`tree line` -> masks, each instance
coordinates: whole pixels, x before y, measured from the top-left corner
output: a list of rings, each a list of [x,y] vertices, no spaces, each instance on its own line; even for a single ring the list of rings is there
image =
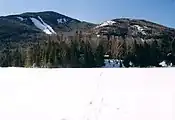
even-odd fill
[[[135,39],[136,40],[126,40],[124,39],[117,42],[116,40],[111,40],[111,53],[113,58],[120,59],[124,60],[124,66],[127,67],[162,67],[158,64],[163,61],[164,61],[168,64],[172,63],[172,65],[175,65],[175,42],[174,38],[165,34],[162,34],[161,38],[157,40],[152,40],[148,41],[144,40],[143,41]],[[133,65],[128,64],[132,61]]]
[[[74,39],[69,40],[65,40],[61,37],[58,39],[54,38],[54,39],[49,38],[49,39],[43,42],[38,42],[29,46],[26,48],[21,48],[21,47],[11,50],[7,48],[1,52],[1,62],[0,66],[5,67],[32,67],[53,68],[65,68],[69,67],[74,68],[85,68],[100,67],[104,65],[104,51],[103,46],[100,42],[95,48],[92,45],[91,40],[86,40],[82,39],[80,35],[78,36],[74,36]]]
[[[93,68],[100,67],[104,66],[104,55],[110,56],[106,59],[116,59],[123,60],[124,67],[149,67],[154,66],[159,67],[159,63],[164,60],[170,63],[175,64],[175,40],[170,36],[163,34],[160,40],[144,41],[140,41],[136,39],[131,40],[127,40],[119,37],[118,38],[106,39],[101,37],[93,39],[92,36],[83,36],[81,32],[79,34],[77,31],[75,35],[69,38],[63,38],[63,35],[55,37],[50,37],[46,40],[43,39],[42,42],[33,43],[26,48],[23,48],[20,46],[13,49],[8,48],[8,45],[0,54],[0,67],[30,67],[53,68]],[[131,65],[130,63],[134,63]]]

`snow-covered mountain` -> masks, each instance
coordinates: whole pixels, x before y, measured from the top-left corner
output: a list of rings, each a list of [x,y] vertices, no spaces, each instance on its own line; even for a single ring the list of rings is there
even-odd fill
[[[35,18],[30,18],[35,26],[35,25],[36,27],[45,33],[47,34],[56,34],[56,33],[51,26],[44,22],[40,16],[38,16],[38,19]],[[38,20],[39,19],[39,20]]]
[[[93,32],[96,33],[98,37],[102,35],[117,36],[126,37],[130,39],[131,38],[137,38],[143,41],[146,40],[156,39],[161,37],[162,34],[166,34],[173,37],[175,36],[175,29],[171,28],[169,28],[165,26],[151,22],[150,21],[135,19],[122,18],[118,19],[115,19],[106,21],[98,25],[94,28],[93,27]]]
[[[25,13],[17,15],[4,16],[0,17],[0,39],[16,39],[16,38],[20,39],[24,38],[20,36],[23,36],[25,33],[25,35],[36,34],[42,33],[50,35],[53,34],[58,34],[62,32],[71,32],[76,30],[80,30],[82,31],[86,30],[95,26],[95,24],[90,23],[78,20],[61,14],[54,12],[50,11],[46,11],[44,12],[35,12],[37,13],[31,12]]]
[[[98,38],[99,37],[105,35],[112,36],[127,37],[128,39],[137,38],[142,41],[160,38],[163,32],[171,36],[175,37],[175,29],[166,27],[162,25],[154,23],[149,21],[136,19],[132,19],[124,18],[108,20],[100,24],[95,24],[83,21],[78,20],[52,11],[46,11],[44,12],[29,12],[21,14],[15,15],[4,16],[0,17],[0,37],[1,41],[0,42],[8,40],[13,41],[18,41],[33,40],[36,35],[40,34],[53,35],[62,33],[69,34],[75,33],[76,30],[80,30],[91,34],[96,34]]]
[[[110,26],[111,24],[111,26],[117,22],[113,21],[109,20],[111,21],[106,21],[102,23],[101,24],[96,26],[96,28],[105,27],[106,26]]]

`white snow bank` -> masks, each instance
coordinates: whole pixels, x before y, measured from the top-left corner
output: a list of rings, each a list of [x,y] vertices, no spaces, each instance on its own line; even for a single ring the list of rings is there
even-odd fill
[[[165,60],[159,63],[159,65],[161,65],[163,67],[172,67],[172,63],[168,64],[167,63]]]
[[[115,120],[174,120],[175,116],[175,93],[174,68],[164,69],[157,68],[151,69],[80,69],[34,69],[12,68],[0,68],[0,119],[3,120],[75,120]]]
[[[113,21],[106,21],[104,22],[95,28],[102,27],[115,24],[117,22]]]
[[[25,19],[23,18],[18,16],[17,18],[22,21]]]
[[[30,18],[36,27],[41,30],[47,34],[56,34],[56,33],[52,28],[52,27],[47,24],[38,16],[38,17],[41,21],[41,22],[35,18]]]
[[[163,67],[167,67],[167,65],[165,61],[163,61],[158,64],[161,65]]]

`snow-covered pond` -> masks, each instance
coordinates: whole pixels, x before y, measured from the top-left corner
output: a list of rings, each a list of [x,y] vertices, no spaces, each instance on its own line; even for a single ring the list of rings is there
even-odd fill
[[[71,120],[175,120],[175,93],[174,68],[159,69],[155,68],[149,69],[77,69],[35,69],[13,68],[0,68],[0,120]]]

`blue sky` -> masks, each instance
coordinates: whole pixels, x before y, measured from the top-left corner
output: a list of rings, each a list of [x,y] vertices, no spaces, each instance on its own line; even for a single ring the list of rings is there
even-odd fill
[[[133,18],[144,19],[148,20],[168,26],[173,27],[175,28],[175,13],[174,15],[175,9],[175,0],[1,0],[0,3],[0,15],[3,15],[21,13],[31,11],[48,11],[52,10],[69,16],[75,18],[91,22],[98,23],[108,20],[116,18],[126,17]]]

